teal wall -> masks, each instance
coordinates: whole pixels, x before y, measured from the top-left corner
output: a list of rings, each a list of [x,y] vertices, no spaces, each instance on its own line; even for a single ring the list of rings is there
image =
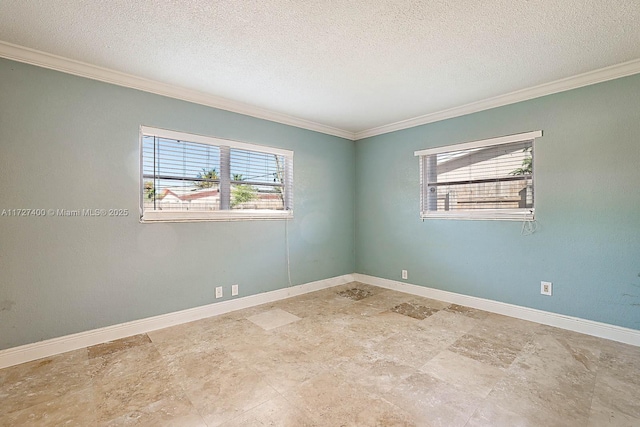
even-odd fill
[[[410,283],[636,329],[640,329],[640,74],[537,99],[362,140],[356,142],[356,272],[400,281],[401,269],[408,269]],[[419,163],[413,152],[420,149],[523,132],[542,129],[545,136],[535,141],[535,201],[538,229],[533,235],[522,236],[520,222],[491,221],[419,220]],[[540,295],[540,280],[554,282],[553,297]]]
[[[292,281],[294,285],[354,272],[354,142],[326,135],[5,60],[0,60],[0,210],[19,208],[67,209],[98,208],[128,208],[131,214],[124,218],[0,217],[0,349],[215,302],[214,287],[224,285],[225,299],[229,299],[231,284],[240,284],[240,297],[288,286],[285,252],[285,221],[270,221],[142,224],[138,222],[138,134],[140,124],[279,147],[294,150],[295,217],[289,224]]]
[[[284,221],[139,224],[138,217],[138,126],[145,125],[295,150],[295,217],[289,225],[293,285],[354,272],[400,280],[400,269],[408,269],[410,283],[633,328],[640,327],[640,75],[617,80],[470,115],[353,142],[334,137],[0,59],[0,210],[19,208],[70,209],[95,208],[124,208],[132,213],[124,218],[0,217],[0,349],[229,299],[231,284],[240,283],[240,297],[287,287]],[[414,150],[540,129],[545,135],[536,142],[536,214],[539,228],[534,235],[522,236],[520,222],[432,220],[420,221],[418,162]],[[538,294],[541,279],[554,282],[553,297]],[[214,287],[224,286],[225,299],[214,300]]]

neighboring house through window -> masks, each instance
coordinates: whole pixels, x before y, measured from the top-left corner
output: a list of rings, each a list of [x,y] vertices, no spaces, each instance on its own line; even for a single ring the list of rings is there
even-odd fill
[[[293,214],[293,152],[288,150],[142,126],[141,131],[141,176],[140,199],[141,221],[190,221],[291,218]]]
[[[542,136],[542,131],[525,133],[417,151],[414,154],[420,158],[421,205],[421,218],[534,220],[534,139]]]

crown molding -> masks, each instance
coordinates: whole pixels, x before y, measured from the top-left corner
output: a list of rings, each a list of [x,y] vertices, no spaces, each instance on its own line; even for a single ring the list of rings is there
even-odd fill
[[[586,86],[640,73],[640,59],[630,61],[505,94],[436,112],[357,132],[352,132],[239,102],[198,91],[143,78],[9,43],[0,41],[0,57],[91,79],[186,101],[253,117],[351,140],[357,140],[457,117]]]
[[[355,133],[355,140],[357,140],[444,120],[511,104],[578,88],[640,73],[640,58],[585,73],[543,84],[467,104],[401,121],[361,131]]]
[[[269,110],[194,90],[139,77],[132,75],[51,54],[6,42],[0,40],[0,57],[74,75],[121,86],[194,103],[300,128],[352,140],[355,133]]]

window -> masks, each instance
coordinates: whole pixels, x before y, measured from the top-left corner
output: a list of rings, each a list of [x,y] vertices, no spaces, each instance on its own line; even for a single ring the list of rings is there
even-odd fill
[[[423,150],[414,152],[420,159],[421,187],[421,218],[483,219],[534,220],[534,139],[542,136],[542,131],[537,131],[485,140]]]
[[[292,218],[293,213],[293,151],[147,127],[141,127],[141,173],[140,196],[141,221],[195,221]]]

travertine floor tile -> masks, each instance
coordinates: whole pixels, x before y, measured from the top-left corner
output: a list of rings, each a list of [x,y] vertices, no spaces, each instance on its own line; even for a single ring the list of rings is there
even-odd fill
[[[311,316],[293,324],[274,330],[273,338],[282,340],[295,343],[295,347],[302,350],[314,360],[329,366],[335,366],[345,360],[356,356],[393,333],[378,322],[373,321],[362,316],[356,316],[344,313],[337,313],[332,316]]]
[[[185,351],[191,351],[194,349],[205,348],[211,345],[211,342],[201,339],[206,330],[205,326],[207,322],[203,321],[198,321],[149,332],[147,334],[151,341],[161,354],[169,353],[173,354]]]
[[[152,404],[162,400],[185,400],[184,392],[164,367],[156,370],[146,370],[124,377],[98,379],[94,380],[94,393],[96,400],[97,418],[99,424],[107,423],[114,419],[142,410]]]
[[[441,310],[421,321],[418,326],[425,330],[440,332],[445,336],[454,336],[458,338],[471,330],[481,324],[481,321],[467,316],[450,312],[443,310]],[[452,341],[449,345],[453,343]]]
[[[419,426],[464,426],[482,400],[480,398],[464,390],[464,386],[456,387],[435,378],[430,375],[418,372],[404,380],[384,397],[411,415],[411,419]]]
[[[640,374],[634,375],[632,374],[640,372],[640,348],[607,340],[603,340],[601,347],[600,356],[598,362],[598,371],[611,377],[616,378],[622,381],[633,383],[635,386],[640,387]]]
[[[640,419],[601,405],[598,401],[592,403],[588,427],[600,427],[604,426],[619,427],[636,427],[640,426]]]
[[[594,405],[615,411],[626,415],[633,418],[640,418],[640,387],[633,383],[638,373],[634,375],[630,371],[629,380],[625,380],[614,377],[605,372],[600,372],[597,377],[594,393],[593,400]]]
[[[409,302],[413,304],[418,305],[425,306],[437,310],[443,310],[451,306],[451,304],[446,302],[441,301],[429,298],[417,296],[413,296],[413,297]]]
[[[212,322],[208,322],[206,326],[202,328],[200,333],[193,338],[198,346],[202,345],[204,350],[214,347],[219,348],[223,348],[230,352],[242,353],[243,352],[250,352],[252,349],[265,347],[271,344],[271,335],[262,328],[245,318],[239,319],[227,319],[223,321]]]
[[[340,312],[351,305],[358,302],[351,299],[342,297],[337,294],[335,290],[331,289],[327,292],[322,291],[325,295],[315,295],[316,293],[307,294],[305,295],[276,303],[275,306],[283,310],[302,318],[319,315],[324,316],[329,316],[334,314]],[[367,301],[370,297],[361,301]]]
[[[366,316],[388,311],[393,307],[405,302],[412,301],[416,297],[411,295],[388,290],[379,290],[378,292],[374,292],[372,296],[366,298],[346,307],[344,310],[349,310],[350,313]]]
[[[445,310],[449,312],[460,314],[477,319],[483,320],[490,314],[484,311],[468,307],[455,304],[450,304]]]
[[[415,329],[420,321],[414,318],[396,313],[390,310],[381,312],[372,316],[373,319],[396,333],[403,333],[406,331]]]
[[[236,418],[228,422],[224,423],[222,427],[256,427],[269,426],[314,427],[318,425],[300,410],[296,408],[280,396],[276,397],[255,407]]]
[[[97,357],[102,357],[114,354],[132,348],[143,345],[150,344],[151,341],[147,334],[141,334],[109,342],[88,347],[88,355],[89,359]]]
[[[345,290],[354,289],[359,289],[365,291],[370,296],[379,294],[386,291],[385,289],[370,285],[360,282],[355,281],[349,283],[324,290],[318,293],[325,292],[331,293],[329,292],[339,293]]]
[[[572,347],[586,348],[599,351],[604,343],[609,341],[594,336],[583,334],[577,332],[561,329],[546,325],[539,325],[539,333],[551,335],[556,338],[560,338],[565,341],[571,344]]]
[[[508,317],[495,314],[489,314],[470,331],[471,334],[477,337],[489,340],[498,344],[521,351],[523,347],[530,342],[539,330],[538,324],[517,319],[511,319],[514,321],[510,323]]]
[[[422,366],[433,357],[444,349],[444,346],[440,345],[437,341],[425,333],[423,337],[417,330],[410,334],[399,334],[392,336],[376,345],[373,350],[379,354],[381,358],[393,361],[399,364],[407,365],[417,369]]]
[[[495,405],[488,404],[483,402],[468,421],[465,427],[491,427],[495,426],[516,427],[537,427],[541,426],[537,422],[526,417],[512,412]]]
[[[372,296],[374,294],[370,291],[365,289],[355,287],[338,292],[337,294],[343,297],[351,299],[355,301],[359,301],[365,298]]]
[[[398,305],[390,309],[392,310],[390,311],[400,314],[404,315],[420,320],[424,319],[439,311],[439,310],[415,303],[406,302]]]
[[[570,381],[561,378],[554,383],[548,381],[543,384],[528,380],[520,375],[507,375],[498,382],[485,401],[489,405],[497,406],[511,412],[522,415],[537,425],[546,425],[585,426],[588,421],[592,394],[582,386],[574,390]]]
[[[330,322],[323,316],[316,315],[302,318],[299,321],[285,325],[281,327],[267,331],[267,335],[271,341],[281,342],[285,342],[289,345],[293,345],[297,348],[308,348],[309,346],[316,347],[322,343],[326,335],[331,332],[327,326]]]
[[[278,308],[264,312],[248,317],[248,320],[259,326],[265,330],[269,330],[298,321],[301,318]]]
[[[170,426],[180,427],[184,426],[195,427],[207,427],[205,422],[188,399],[183,396],[172,396],[174,397],[164,398],[105,422],[99,423],[99,426],[144,426]]]
[[[487,396],[494,386],[505,374],[503,371],[489,364],[480,362],[446,350],[438,354],[421,367],[420,371],[440,380],[448,383],[454,386],[463,386],[465,390],[479,397],[483,398]]]
[[[91,384],[86,348],[30,362],[0,370],[0,414],[6,414],[34,406],[86,388]]]
[[[219,367],[228,362],[231,358],[230,354],[223,349],[217,348],[200,349],[189,352],[183,352],[171,355],[164,355],[163,358],[167,371],[180,383],[188,383],[189,386],[206,381],[211,377],[218,375]]]
[[[597,357],[588,349],[576,347],[571,347],[566,341],[547,335],[535,335],[532,340],[522,351],[507,371],[511,375],[548,387],[557,388],[564,386],[570,388],[575,392],[583,392],[586,398],[590,398],[594,388],[597,370]]]
[[[378,314],[371,316],[365,316],[349,314],[334,315],[331,322],[322,321],[322,328],[320,333],[326,338],[344,338],[361,347],[370,347],[375,343],[383,340],[398,333],[396,329],[383,320],[384,314]]]
[[[288,361],[272,363],[268,362],[259,367],[261,375],[269,385],[280,393],[285,393],[300,386],[304,382],[324,373],[331,371],[331,369],[318,362],[305,360],[306,355],[302,355],[298,361]]]
[[[456,305],[354,282],[348,284],[90,347],[0,370],[0,426],[111,426],[132,425],[157,426],[376,426],[528,426],[561,427],[640,426],[640,348]]]
[[[160,354],[156,347],[149,342],[149,344],[126,348],[115,353],[107,353],[103,355],[89,359],[89,372],[94,380],[108,381],[145,371],[163,369],[163,362]]]
[[[15,412],[0,414],[0,426],[40,426],[44,425],[61,426],[97,426],[95,398],[92,387],[89,387],[66,393],[60,396]]]
[[[238,416],[250,409],[279,395],[265,380],[261,375],[237,361],[230,359],[217,365],[212,365],[208,374],[203,378],[195,378],[191,376],[184,378],[180,382],[190,400],[209,426],[217,426]]]
[[[411,426],[415,425],[408,414],[379,396],[370,393],[345,379],[341,374],[333,374],[327,373],[314,378],[304,383],[297,389],[286,394],[285,398],[295,406],[303,408],[314,420],[320,426],[369,426],[378,425],[401,426]]]
[[[449,347],[449,350],[475,360],[501,368],[508,368],[520,352],[520,349],[508,346],[503,343],[498,343],[492,340],[475,336],[471,332],[461,337]]]
[[[401,363],[395,360],[382,357],[380,354],[373,352],[366,352],[341,363],[337,368],[345,378],[351,382],[360,386],[375,394],[383,396],[399,384],[398,383],[412,375],[416,372],[415,368]]]

